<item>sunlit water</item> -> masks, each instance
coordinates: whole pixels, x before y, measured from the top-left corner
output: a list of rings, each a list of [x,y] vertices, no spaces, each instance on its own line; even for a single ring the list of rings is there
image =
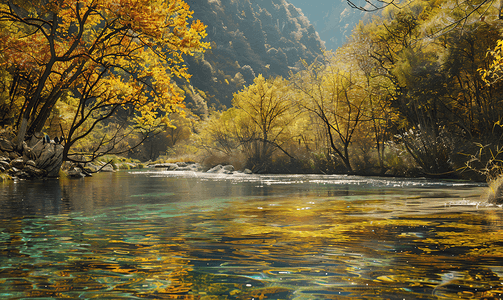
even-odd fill
[[[91,178],[72,180],[19,181],[0,184],[0,299],[253,299],[501,299],[503,291],[503,212],[501,207],[487,205],[479,198],[487,188],[481,185],[452,181],[409,180],[343,176],[276,176],[238,175],[228,176],[192,173],[142,171],[99,174]]]

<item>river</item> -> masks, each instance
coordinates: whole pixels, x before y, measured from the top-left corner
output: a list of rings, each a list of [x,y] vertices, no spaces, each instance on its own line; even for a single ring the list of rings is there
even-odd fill
[[[7,182],[0,184],[0,299],[299,299],[501,299],[503,292],[503,212],[501,207],[487,205],[480,197],[488,187],[468,182],[327,175],[222,175],[186,172],[147,170],[98,174],[90,178]]]

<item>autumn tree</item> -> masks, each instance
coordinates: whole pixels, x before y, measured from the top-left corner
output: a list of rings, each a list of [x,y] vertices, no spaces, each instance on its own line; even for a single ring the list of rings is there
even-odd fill
[[[291,81],[298,93],[294,99],[297,106],[315,116],[323,127],[326,135],[329,147],[333,153],[341,159],[348,172],[353,172],[349,149],[358,128],[363,120],[368,120],[365,113],[368,100],[362,93],[361,87],[355,77],[350,68],[338,59],[334,53],[327,53],[327,63],[323,64],[316,62],[310,65],[305,64],[305,70],[301,71],[294,75]]]
[[[255,168],[262,169],[266,169],[270,163],[273,152],[280,149],[284,154],[289,155],[282,145],[289,138],[287,127],[291,124],[295,117],[295,112],[291,105],[288,98],[287,81],[280,77],[265,79],[261,74],[254,79],[253,84],[244,88],[239,92],[234,94],[233,102],[233,106],[243,112],[246,117],[242,119],[243,124],[241,132],[241,143],[249,150],[249,157]]]
[[[72,116],[64,129],[65,142],[64,157],[69,157],[72,146],[95,130],[99,123],[113,121],[136,125],[127,130],[124,124],[115,132],[101,137],[98,147],[105,151],[112,149],[120,134],[127,135],[133,131],[146,132],[157,126],[171,125],[167,114],[181,111],[184,107],[183,94],[174,82],[174,78],[186,79],[190,78],[182,56],[204,51],[209,45],[201,41],[206,35],[204,25],[198,20],[188,23],[192,15],[188,5],[183,0],[81,0],[37,0],[33,1],[1,0],[0,5],[0,48],[2,68],[9,72],[9,76],[3,78],[9,87],[10,101],[17,104],[18,109],[10,113],[19,117],[14,124],[17,129],[17,145],[21,144],[26,137],[40,133],[58,102],[66,99]]]

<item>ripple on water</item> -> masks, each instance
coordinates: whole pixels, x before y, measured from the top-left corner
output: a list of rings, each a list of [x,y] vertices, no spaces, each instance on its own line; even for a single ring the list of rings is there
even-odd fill
[[[170,173],[156,171],[97,175],[88,181],[61,181],[60,189],[50,201],[50,210],[44,210],[45,200],[36,198],[26,206],[0,199],[0,257],[0,298],[15,298],[177,298],[285,299],[376,298],[435,299],[501,297],[503,271],[501,264],[503,229],[501,208],[480,204],[477,195],[483,187],[466,183],[343,176],[294,175],[290,176],[236,175],[228,176]]]

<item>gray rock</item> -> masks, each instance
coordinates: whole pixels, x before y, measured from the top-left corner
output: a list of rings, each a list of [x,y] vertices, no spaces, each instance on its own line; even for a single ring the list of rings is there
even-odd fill
[[[246,169],[242,172],[245,174],[253,174],[253,173],[250,169]]]
[[[233,165],[227,165],[223,167],[223,171],[228,172],[232,172],[230,173],[234,172],[235,169]]]
[[[162,163],[158,164],[154,164],[153,167],[156,168],[166,168],[168,170],[177,170],[179,166],[177,164],[171,163]]]
[[[11,152],[14,150],[13,144],[10,141],[3,138],[0,138],[0,149],[4,151]]]
[[[25,165],[27,165],[31,166],[36,167],[36,162],[32,160],[29,160],[25,162]]]
[[[26,164],[24,167],[23,172],[27,173],[30,177],[35,177],[40,178],[45,176],[46,172],[47,171],[39,169],[34,166]]]
[[[11,168],[10,167],[10,163],[8,161],[4,161],[0,160],[0,166],[1,166],[5,169]]]
[[[29,178],[30,176],[29,174],[21,170],[18,171],[11,175],[14,177],[15,177],[23,179]]]
[[[207,171],[207,173],[215,173],[228,174],[232,174],[234,171],[235,170],[233,165],[229,165],[221,166],[223,165],[218,165],[214,167]]]
[[[17,158],[15,159],[10,162],[10,166],[13,167],[20,169],[23,169],[25,164],[24,160],[21,158]]]
[[[11,160],[13,160],[20,157],[16,152],[12,151],[13,152],[8,152],[9,158]]]
[[[223,166],[222,165],[219,165],[215,166],[207,171],[207,173],[218,173],[222,170]]]
[[[32,148],[28,147],[29,146],[25,143],[27,142],[23,142],[23,156],[25,156],[29,159],[26,160],[35,160],[36,158],[35,154],[33,152]]]
[[[194,163],[188,163],[190,164],[185,164],[185,166],[180,166],[175,170],[180,171],[186,171],[199,172],[203,170],[203,169],[200,164]],[[178,166],[178,163],[177,164]]]
[[[82,178],[86,176],[84,173],[81,172],[83,171],[78,168],[73,167],[73,168],[70,169],[66,171],[66,175],[71,178]]]
[[[86,171],[86,172],[90,173],[94,173],[98,171],[99,169],[100,168],[96,165],[92,163],[87,163],[84,168]]]
[[[32,149],[35,155],[36,159],[36,167],[40,169],[44,169],[47,173],[47,177],[57,177],[62,164],[63,154],[63,146],[59,144],[49,143],[44,143],[40,140]]]
[[[108,165],[103,166],[100,171],[103,172],[114,172],[114,169],[112,165],[110,164],[106,164]]]
[[[14,167],[12,167],[6,171],[8,172],[8,173],[12,175],[20,171],[20,170]]]

